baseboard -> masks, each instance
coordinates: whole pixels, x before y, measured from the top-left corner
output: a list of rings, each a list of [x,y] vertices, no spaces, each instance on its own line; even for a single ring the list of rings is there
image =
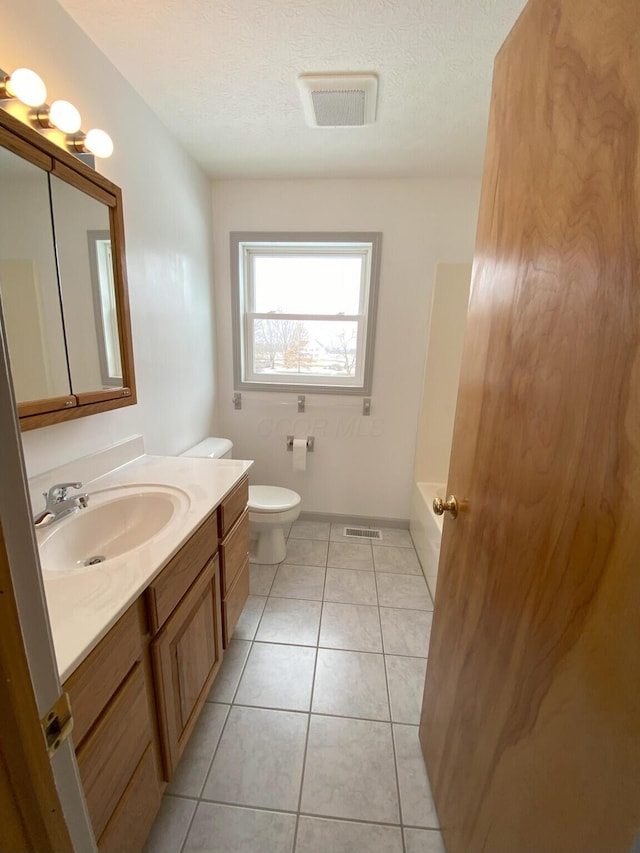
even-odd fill
[[[351,515],[329,514],[302,511],[300,515],[300,521],[310,521],[325,522],[364,527],[390,527],[409,530],[409,519],[381,518],[375,518]]]

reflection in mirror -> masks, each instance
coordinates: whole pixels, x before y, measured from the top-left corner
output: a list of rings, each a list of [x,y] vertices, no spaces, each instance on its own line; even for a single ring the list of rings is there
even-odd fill
[[[98,343],[102,383],[106,387],[122,387],[122,370],[119,343],[119,337],[113,268],[111,237],[109,231],[88,231],[89,252],[95,319],[98,336]]]
[[[51,222],[48,175],[45,171],[7,150],[0,147],[0,292],[16,399],[20,402],[70,395],[70,390]]]
[[[123,386],[121,369],[110,236],[109,207],[55,176],[51,176],[51,194],[56,244],[57,248],[72,392],[76,394]],[[106,235],[107,248],[103,239],[99,257],[95,255],[96,244],[91,235],[96,233]],[[95,281],[97,275],[99,307],[96,311]],[[103,320],[106,312],[107,330]]]

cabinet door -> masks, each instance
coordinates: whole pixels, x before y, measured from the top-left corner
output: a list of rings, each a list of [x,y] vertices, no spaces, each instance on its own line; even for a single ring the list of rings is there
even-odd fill
[[[207,565],[151,645],[152,661],[156,690],[165,778],[169,780],[182,753],[220,664],[222,655],[222,632],[220,620],[220,584],[217,554]]]

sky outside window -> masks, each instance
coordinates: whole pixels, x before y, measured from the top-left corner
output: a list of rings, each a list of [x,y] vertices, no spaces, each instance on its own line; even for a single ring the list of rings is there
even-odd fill
[[[358,314],[360,310],[360,291],[363,258],[359,256],[307,256],[300,257],[255,256],[253,260],[255,305],[253,310],[259,313],[278,312],[296,314]]]

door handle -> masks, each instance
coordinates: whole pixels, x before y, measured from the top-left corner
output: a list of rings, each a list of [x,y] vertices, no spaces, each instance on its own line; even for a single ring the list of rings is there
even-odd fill
[[[446,501],[441,498],[435,498],[433,502],[433,510],[436,515],[442,515],[447,511],[454,520],[458,516],[459,505],[456,497],[452,495]]]

